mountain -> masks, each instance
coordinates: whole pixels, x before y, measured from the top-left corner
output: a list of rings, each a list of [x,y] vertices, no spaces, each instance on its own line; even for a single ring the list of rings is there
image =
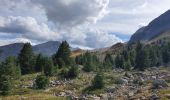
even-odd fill
[[[41,44],[33,46],[33,50],[35,54],[39,54],[40,53],[46,56],[50,56],[54,54],[55,52],[56,54],[56,49],[57,51],[60,44],[60,42],[56,41],[50,41],[42,44]]]
[[[170,30],[167,31],[162,33],[152,38],[149,42],[149,43],[156,44],[161,44],[166,42],[170,42]]]
[[[24,44],[25,43],[15,43],[13,44],[8,45],[4,46],[1,46],[0,49],[0,62],[7,58],[9,56],[17,56],[22,48],[23,48]]]
[[[149,23],[148,26],[144,27],[141,28],[134,33],[134,36],[133,34],[129,42],[130,43],[135,42],[140,40],[141,41],[146,41],[150,40],[155,37],[160,35],[160,34],[164,33],[170,29],[170,10],[168,10],[168,11],[158,17]]]
[[[33,52],[36,54],[39,54],[40,53],[46,56],[50,56],[54,54],[54,52],[55,54],[60,44],[60,42],[56,41],[50,41],[48,42],[36,45],[31,48],[33,48]],[[0,46],[0,62],[5,60],[8,56],[16,56],[21,52],[19,51],[23,48],[24,44],[25,43],[15,43],[13,44],[6,45],[4,46]]]

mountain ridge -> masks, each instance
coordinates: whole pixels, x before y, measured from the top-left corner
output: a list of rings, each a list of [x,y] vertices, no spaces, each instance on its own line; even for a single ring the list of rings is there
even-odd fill
[[[41,53],[42,54],[45,56],[49,56],[53,55],[57,51],[60,44],[60,42],[58,41],[49,41],[47,42],[33,46],[32,47],[34,53],[37,54]],[[13,56],[17,57],[17,56],[20,52],[24,45],[24,43],[12,43],[14,44],[3,45],[5,46],[0,46],[0,62],[4,61],[8,56]]]
[[[170,15],[170,10],[167,11],[159,16],[159,17],[156,18],[152,21],[146,26],[139,29],[132,35],[129,41],[129,43],[131,43],[139,41],[147,41],[152,39],[153,37],[158,36],[163,33],[170,29],[170,19],[169,21]]]

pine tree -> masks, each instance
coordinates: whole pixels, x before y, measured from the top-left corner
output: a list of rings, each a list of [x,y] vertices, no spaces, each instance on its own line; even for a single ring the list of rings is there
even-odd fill
[[[129,60],[125,62],[124,68],[126,71],[130,71],[132,68],[131,62]]]
[[[32,49],[32,47],[30,43],[25,43],[27,44],[24,44],[23,48],[20,53],[18,58],[21,69],[21,73],[23,74],[27,74],[35,72],[34,71],[34,67],[35,65],[34,60],[35,62],[34,55]]]
[[[129,53],[129,59],[132,67],[136,66],[135,65],[135,61],[136,55],[135,53],[137,53],[133,50],[132,49]]]
[[[53,60],[49,58],[45,58],[44,63],[43,67],[44,65],[43,70],[44,68],[44,74],[47,76],[52,76],[56,74],[57,72],[57,66],[54,66],[52,61]]]
[[[7,75],[4,75],[0,76],[0,95],[6,95],[10,94],[10,92],[12,88],[12,82],[11,78]]]
[[[124,58],[120,55],[118,54],[115,59],[115,64],[116,68],[124,68]]]
[[[148,49],[147,49],[142,46],[143,45],[139,43],[137,46],[136,51],[136,58],[135,62],[136,60],[135,64],[136,62],[135,69],[137,69],[143,71],[145,68],[150,66],[149,56],[149,52]]]
[[[59,47],[59,48],[57,52],[54,56],[53,58],[55,65],[58,64],[60,68],[61,67],[66,66],[70,66],[72,63],[70,59],[72,58],[70,58],[71,52],[70,47],[68,43],[66,42],[68,41],[63,41]],[[65,65],[60,65],[63,64]]]
[[[16,58],[14,57],[9,57],[4,61],[6,62],[2,62],[0,66],[0,76],[3,75],[7,75],[11,77],[13,79],[17,79],[21,76],[21,72],[20,68],[17,64]]]
[[[104,78],[103,74],[99,73],[94,77],[94,78],[92,82],[92,88],[95,89],[102,89],[104,86]]]
[[[89,72],[94,71],[94,66],[92,62],[93,61],[89,61],[88,63],[87,61],[83,68],[84,71]]]
[[[89,72],[94,71],[96,69],[96,65],[95,67],[93,60],[94,62],[93,57],[89,52],[86,52],[83,58],[83,63],[84,63],[83,67],[84,65],[83,69],[84,71]]]
[[[170,45],[166,44],[164,46],[163,44],[162,54],[163,62],[166,64],[170,62],[170,51],[169,46]]]
[[[152,67],[157,66],[158,60],[156,53],[156,51],[155,47],[150,47],[149,51],[150,49],[149,53],[150,67]]]
[[[110,54],[106,54],[106,56],[105,56],[103,65],[107,68],[104,69],[108,69],[113,68],[114,64],[114,62],[112,56]]]
[[[69,69],[67,77],[70,78],[76,78],[78,76],[79,72],[78,66],[77,65],[73,65],[73,67],[72,65],[70,69]]]
[[[37,72],[42,72],[45,60],[45,57],[42,56],[42,54],[39,54],[36,59],[35,70]]]

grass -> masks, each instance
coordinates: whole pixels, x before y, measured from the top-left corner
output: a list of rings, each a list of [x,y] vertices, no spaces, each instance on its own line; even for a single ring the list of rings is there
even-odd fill
[[[159,93],[160,98],[161,96],[161,100],[169,100],[169,99],[165,97],[167,96],[165,95],[170,94],[170,88],[169,88],[165,90],[160,90]]]
[[[0,100],[2,99],[3,100],[71,100],[69,98],[65,97],[56,97],[52,95],[43,93],[37,93],[35,94],[28,94],[24,95],[20,96],[22,95],[18,95],[8,96],[0,97]]]
[[[125,72],[121,73],[118,73],[111,71],[104,72],[105,82],[105,88],[102,89],[92,90],[89,88],[91,84],[91,82],[96,74],[97,73],[88,73],[81,71],[80,75],[75,79],[70,80],[68,84],[67,81],[65,85],[60,85],[53,87],[51,87],[46,90],[36,90],[30,87],[27,87],[25,88],[21,86],[31,86],[32,83],[33,85],[33,81],[36,77],[36,76],[40,74],[40,73],[26,75],[22,76],[19,80],[14,81],[15,87],[12,89],[11,94],[12,95],[1,97],[0,96],[0,100],[38,100],[69,100],[69,98],[65,97],[57,97],[52,94],[57,93],[71,91],[76,95],[74,96],[79,96],[83,93],[93,94],[98,95],[105,93],[106,88],[111,87],[116,87],[117,85],[115,84],[117,79],[118,79],[125,75]],[[159,93],[159,94],[162,99],[163,100],[169,100],[165,98],[166,93],[167,94],[170,94],[170,89],[166,89],[168,90],[161,90]],[[50,80],[61,80],[61,78],[59,77],[50,77]],[[145,82],[149,85],[153,82],[149,81],[147,82]],[[161,71],[166,71],[163,69],[161,69]],[[138,95],[142,95],[144,94],[140,94]],[[169,85],[170,87],[170,82]],[[131,73],[130,71],[129,73]],[[147,92],[146,94],[148,94]]]

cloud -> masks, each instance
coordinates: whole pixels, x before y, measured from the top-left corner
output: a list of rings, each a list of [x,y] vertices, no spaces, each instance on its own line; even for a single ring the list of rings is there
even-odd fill
[[[110,26],[105,28],[110,32],[115,32],[131,36],[137,29],[138,31],[139,25],[140,27],[142,22],[144,26],[145,25],[146,25],[151,21],[169,9],[170,9],[169,4],[170,4],[170,0],[161,0],[163,1],[157,0],[110,0],[109,6],[108,8],[110,12],[109,15],[105,16],[101,21],[99,21],[97,26],[91,26],[94,27],[100,27],[98,28],[104,30],[103,26]]]
[[[58,34],[50,29],[47,24],[43,23],[39,23],[32,17],[25,17],[17,16],[19,17],[10,16],[8,17],[0,17],[0,32],[16,35],[22,36],[22,37],[31,39],[32,40],[42,41],[46,40],[50,40],[59,39],[60,35],[59,37]]]
[[[78,45],[81,47],[85,46],[87,49],[87,47],[92,48],[100,48],[113,45],[113,44],[117,42],[121,42],[121,39],[112,34],[110,34],[106,32],[100,32],[99,30],[89,29],[88,28],[83,30],[78,28],[75,28],[69,31],[68,30],[64,31],[65,30],[60,31],[56,30],[51,30],[53,29],[49,28],[47,24],[37,22],[37,20],[31,17],[23,17],[19,16],[17,17],[12,16],[8,17],[0,17],[0,32],[3,33],[16,36],[16,38],[23,38],[28,40],[31,41],[43,42],[44,41],[55,40],[59,41],[66,40],[71,44],[74,45]],[[8,44],[4,42],[2,42],[5,44]],[[10,41],[9,41],[10,43],[12,42]],[[13,42],[13,39],[12,40]]]
[[[0,42],[0,46],[7,45],[13,43],[28,43],[28,42],[34,45],[29,39],[23,38],[15,38],[13,39],[1,39]]]
[[[97,48],[108,47],[114,44],[119,42],[123,42],[121,39],[113,34],[110,34],[106,32],[104,32],[97,30],[92,30],[88,32],[87,35],[86,42],[87,40],[87,45],[91,47]]]
[[[161,0],[163,1],[157,0],[0,0],[0,39],[2,40],[3,37],[11,37],[6,39],[7,40],[19,38],[29,39],[32,42],[37,41],[38,43],[43,42],[50,40],[57,40],[59,41],[66,40],[70,43],[75,46],[80,46],[86,48],[99,48],[113,45],[114,43],[122,41],[122,37],[126,37],[126,36],[130,37],[140,26],[146,25],[152,20],[164,12],[169,9],[170,0]],[[1,34],[11,34],[2,37]]]
[[[45,11],[49,21],[51,21],[62,26],[72,27],[83,24],[87,22],[91,22],[95,23],[98,20],[102,18],[103,18],[104,15],[108,13],[107,9],[108,3],[109,5],[109,0],[48,0],[48,2],[45,0],[32,0],[32,2],[40,5]]]

